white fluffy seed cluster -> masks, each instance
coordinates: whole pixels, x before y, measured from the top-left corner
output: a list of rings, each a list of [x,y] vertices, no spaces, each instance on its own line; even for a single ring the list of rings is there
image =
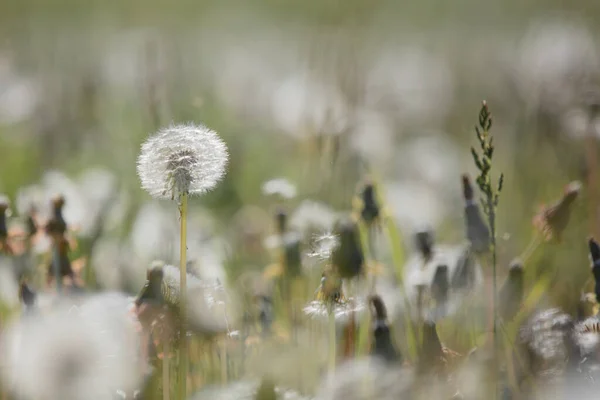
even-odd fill
[[[27,316],[11,324],[3,333],[0,343],[0,375],[5,386],[24,400],[34,399],[95,400],[110,399],[117,390],[130,391],[137,389],[142,382],[143,370],[139,352],[141,345],[137,321],[130,313],[131,299],[117,293],[107,293],[87,298],[78,305],[67,300],[45,314]]]
[[[200,195],[213,189],[225,174],[228,160],[228,151],[226,145],[216,132],[203,125],[175,125],[162,129],[147,139],[142,145],[137,164],[137,170],[143,188],[156,198],[173,199],[184,193]]]

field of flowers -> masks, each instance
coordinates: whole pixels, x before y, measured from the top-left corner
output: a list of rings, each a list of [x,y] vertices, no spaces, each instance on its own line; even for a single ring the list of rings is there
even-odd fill
[[[150,1],[3,0],[0,13],[0,400],[207,399],[513,399],[596,398],[600,365],[600,199],[598,153],[600,128],[600,3],[586,0],[477,1],[473,0],[405,2],[356,0]]]

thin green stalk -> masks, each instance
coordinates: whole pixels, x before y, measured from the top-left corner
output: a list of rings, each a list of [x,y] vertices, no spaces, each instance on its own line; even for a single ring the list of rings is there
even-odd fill
[[[332,373],[335,371],[336,363],[336,345],[337,347],[336,338],[336,331],[334,305],[332,301],[329,307],[328,319],[329,341],[329,357],[328,361],[329,367],[329,372]]]
[[[169,400],[170,396],[170,383],[169,364],[168,355],[170,351],[169,346],[169,340],[164,338],[163,343],[163,348],[162,371],[162,390],[163,400]]]
[[[180,328],[180,359],[179,382],[179,396],[180,400],[185,400],[187,396],[187,383],[188,361],[187,318],[187,258],[186,254],[187,250],[187,215],[188,197],[187,193],[183,193],[180,198],[180,288],[180,319],[181,323]]]
[[[226,386],[228,381],[227,355],[227,346],[226,339],[223,339],[221,343],[220,344],[220,356],[221,378],[221,382],[223,386]]]
[[[58,241],[56,238],[54,242],[52,254],[52,267],[54,275],[56,286],[57,293],[61,294],[62,285],[62,281],[60,271],[60,257]]]
[[[497,328],[498,319],[497,278],[497,262],[496,239],[495,214],[495,209],[491,197],[488,197],[488,208],[489,206],[488,220],[490,231],[490,239],[492,263],[492,299],[493,321],[493,334],[494,356],[497,364],[498,363],[499,349],[499,344]],[[498,367],[496,367],[495,373],[498,374]],[[499,382],[497,378],[495,382]],[[498,392],[496,389],[496,396]]]

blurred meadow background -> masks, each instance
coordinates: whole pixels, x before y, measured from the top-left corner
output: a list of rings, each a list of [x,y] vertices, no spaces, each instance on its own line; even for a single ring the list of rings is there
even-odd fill
[[[324,398],[407,398],[389,388],[368,397],[336,386],[351,385],[364,372],[362,363],[345,372],[328,390],[319,391],[327,356],[327,328],[312,328],[312,311],[299,312],[309,321],[298,331],[276,282],[278,255],[276,212],[284,209],[290,229],[301,235],[303,282],[296,297],[309,306],[329,258],[328,247],[339,218],[356,210],[361,186],[368,179],[375,182],[384,220],[382,234],[370,245],[367,257],[377,261],[377,292],[385,300],[399,351],[413,366],[424,352],[411,349],[410,329],[420,333],[419,321],[407,324],[405,319],[411,257],[418,252],[413,237],[418,231],[433,230],[436,243],[459,247],[466,242],[462,175],[478,176],[470,150],[478,147],[474,128],[484,99],[493,115],[494,156],[493,179],[505,174],[496,215],[496,244],[498,285],[507,278],[510,262],[524,252],[536,230],[532,220],[542,207],[560,198],[567,183],[580,180],[582,187],[560,242],[543,243],[525,262],[525,314],[554,306],[575,319],[580,311],[582,293],[593,291],[587,237],[600,234],[597,152],[600,129],[600,2],[588,0],[421,1],[359,0],[147,1],[1,0],[0,5],[0,191],[10,199],[9,234],[19,235],[33,206],[38,222],[50,219],[51,196],[64,195],[64,216],[71,235],[70,263],[87,293],[118,292],[136,297],[147,280],[147,271],[155,260],[179,266],[179,224],[177,208],[172,202],[153,199],[141,188],[135,166],[142,142],[151,134],[173,123],[202,123],[219,133],[231,153],[226,176],[213,192],[189,200],[187,255],[189,273],[205,282],[216,282],[227,306],[227,338],[192,342],[189,396],[208,387],[234,385],[228,398],[253,398],[241,383],[268,378],[300,395]],[[54,290],[33,272],[46,264],[53,245],[41,235],[34,243],[32,262],[7,254],[2,261],[0,292],[5,326],[19,318],[19,285],[24,275],[40,295]],[[441,340],[464,357],[486,331],[482,321],[476,335],[464,332],[461,317],[437,321]],[[12,393],[9,398],[52,399],[112,398],[73,389],[67,397],[50,378],[38,382],[45,390]],[[19,351],[13,361],[24,369],[21,385],[33,385],[43,373],[56,367],[31,360],[52,355],[23,354],[37,367],[19,362]],[[259,334],[255,344],[247,339],[266,328],[265,298],[271,305],[276,346]],[[375,380],[392,386],[406,383],[382,366]],[[440,398],[481,398],[464,388],[434,394]],[[366,354],[369,340],[357,333],[356,356]],[[490,261],[481,259],[483,281],[491,275]],[[144,381],[130,377],[131,389],[144,389]],[[161,385],[142,398],[162,398]],[[346,291],[360,300],[360,290],[350,286]],[[356,325],[371,327],[368,315]],[[148,371],[150,382],[164,380]],[[198,399],[222,395],[197,393]],[[491,310],[480,311],[486,322]],[[247,322],[255,316],[261,327]]]

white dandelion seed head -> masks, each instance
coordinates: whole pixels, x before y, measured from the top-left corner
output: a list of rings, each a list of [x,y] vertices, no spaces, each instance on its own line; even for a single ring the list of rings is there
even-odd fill
[[[2,369],[4,384],[17,392],[22,399],[63,399],[67,400],[90,399],[107,399],[116,390],[134,390],[142,381],[141,363],[137,355],[140,343],[134,318],[128,310],[129,300],[123,295],[111,293],[88,298],[79,307],[66,303],[42,316],[25,317],[9,327],[2,339]]]
[[[333,308],[326,302],[317,300],[311,301],[303,307],[303,313],[311,319],[327,323],[329,319],[330,312],[333,312],[334,317],[336,324],[341,327],[349,323],[351,317],[355,314],[361,314],[368,310],[364,299],[356,298],[351,301],[341,301],[333,303]]]
[[[156,198],[170,199],[185,193],[192,195],[199,195],[207,192],[214,188],[220,180],[225,176],[228,159],[228,151],[226,145],[216,132],[203,125],[175,125],[165,128],[148,138],[141,148],[141,152],[138,159],[137,169],[143,188]]]
[[[291,199],[296,196],[297,192],[296,186],[286,179],[282,178],[275,178],[277,179],[272,179],[266,182],[262,185],[262,190],[263,194],[267,196],[278,195],[285,199]]]

